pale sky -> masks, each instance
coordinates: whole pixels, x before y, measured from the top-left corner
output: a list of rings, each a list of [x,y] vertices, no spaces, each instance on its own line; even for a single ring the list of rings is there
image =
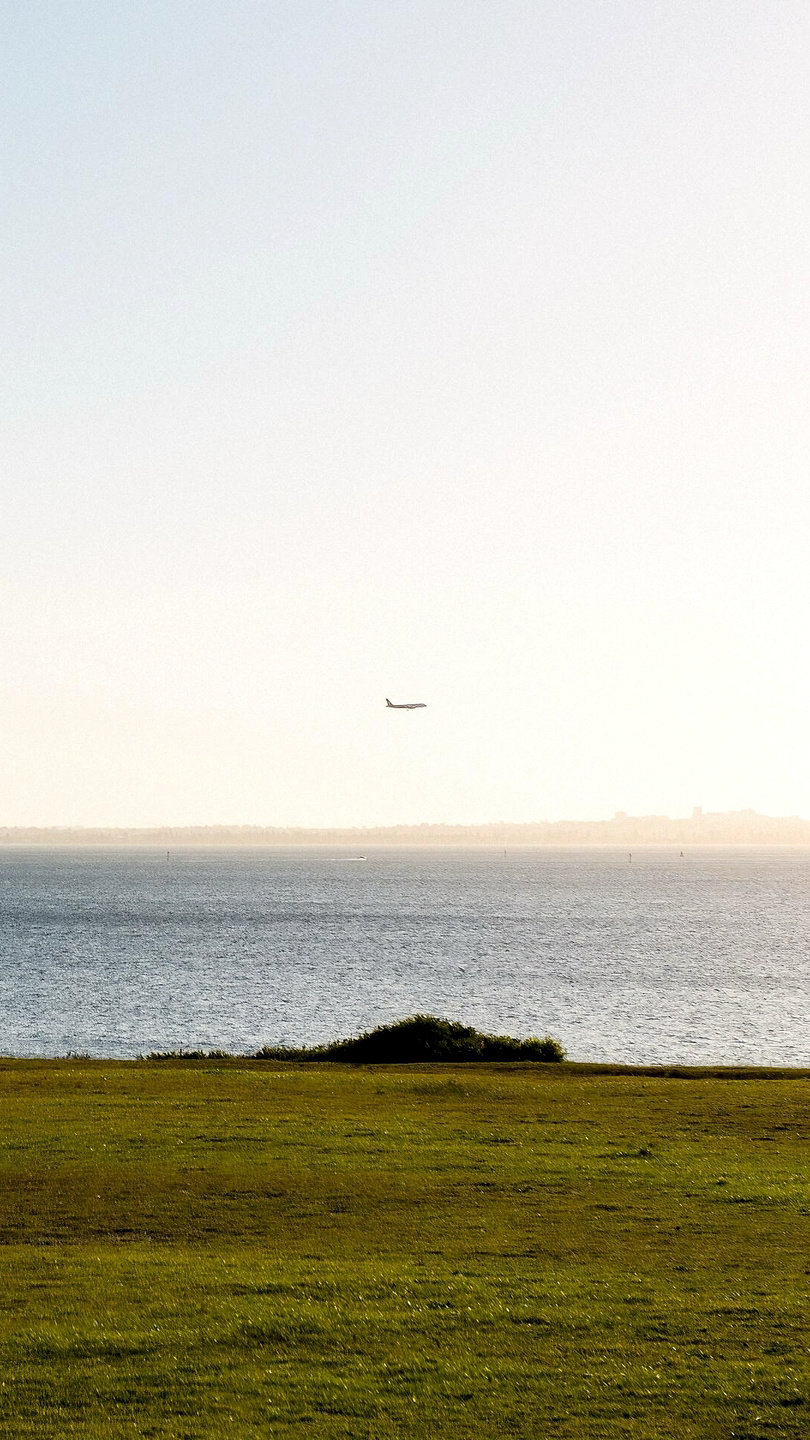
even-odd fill
[[[810,815],[810,8],[802,0],[101,0],[0,3],[2,572],[0,576],[0,824],[356,824],[537,819],[735,808]],[[425,711],[386,713],[384,698],[427,701]]]

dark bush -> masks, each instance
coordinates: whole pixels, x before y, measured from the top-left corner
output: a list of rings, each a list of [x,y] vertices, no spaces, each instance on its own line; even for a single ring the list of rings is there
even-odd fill
[[[379,1027],[358,1037],[307,1049],[296,1049],[285,1047],[264,1047],[258,1054],[260,1058],[298,1060],[318,1060],[371,1064],[439,1062],[524,1061],[559,1062],[566,1058],[562,1046],[553,1037],[518,1039],[507,1036],[488,1035],[463,1024],[427,1015],[416,1015],[402,1021]]]

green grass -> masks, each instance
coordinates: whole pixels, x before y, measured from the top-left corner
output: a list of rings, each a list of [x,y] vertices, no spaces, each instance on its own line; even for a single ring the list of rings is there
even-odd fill
[[[810,1207],[807,1079],[599,1074],[564,1065],[354,1069],[208,1060],[200,1062],[0,1062],[0,1436],[300,1437],[383,1440],[387,1437],[558,1437],[562,1440],[766,1440],[810,1436]]]

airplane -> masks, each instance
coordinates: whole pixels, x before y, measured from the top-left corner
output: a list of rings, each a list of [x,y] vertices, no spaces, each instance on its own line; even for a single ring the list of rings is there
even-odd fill
[[[386,707],[405,710],[414,710],[420,708],[427,708],[425,702],[393,703],[386,697]]]

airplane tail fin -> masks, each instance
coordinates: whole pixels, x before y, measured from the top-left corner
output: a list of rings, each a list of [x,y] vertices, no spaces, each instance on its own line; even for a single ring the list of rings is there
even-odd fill
[[[390,708],[393,708],[392,703],[390,699],[386,698],[386,706]]]

